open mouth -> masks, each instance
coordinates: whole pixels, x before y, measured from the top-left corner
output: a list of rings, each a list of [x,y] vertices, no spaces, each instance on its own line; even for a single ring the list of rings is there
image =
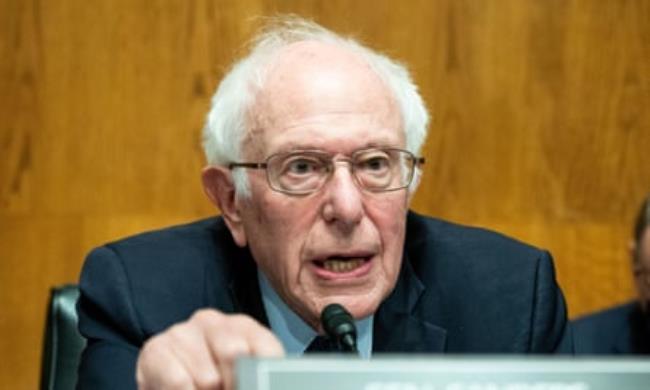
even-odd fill
[[[371,260],[371,256],[355,257],[335,256],[331,256],[325,259],[313,261],[318,268],[334,273],[343,274],[352,272],[362,267]]]

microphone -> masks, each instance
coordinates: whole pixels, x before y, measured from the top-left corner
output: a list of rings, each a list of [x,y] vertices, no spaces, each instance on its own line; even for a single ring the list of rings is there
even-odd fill
[[[326,334],[338,344],[340,349],[346,352],[353,352],[358,353],[356,336],[357,337],[356,327],[352,316],[341,304],[333,303],[325,307],[321,313],[321,323]]]

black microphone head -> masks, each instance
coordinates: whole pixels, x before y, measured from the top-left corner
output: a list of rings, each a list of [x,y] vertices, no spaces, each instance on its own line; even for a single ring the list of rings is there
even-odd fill
[[[356,327],[352,315],[340,304],[333,303],[325,307],[321,313],[321,323],[326,334],[331,338],[337,341],[346,351],[356,351]]]

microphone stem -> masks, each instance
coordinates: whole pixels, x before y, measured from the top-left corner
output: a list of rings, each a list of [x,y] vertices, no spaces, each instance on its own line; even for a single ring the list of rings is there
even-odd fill
[[[353,352],[358,353],[355,337],[352,336],[354,335],[348,334],[344,334],[341,338],[341,345],[344,350],[348,352]]]

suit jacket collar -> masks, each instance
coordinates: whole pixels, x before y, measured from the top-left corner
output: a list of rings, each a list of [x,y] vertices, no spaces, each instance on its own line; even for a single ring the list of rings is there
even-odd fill
[[[446,342],[446,330],[425,318],[423,313],[428,312],[436,308],[420,308],[419,302],[426,288],[417,276],[405,251],[401,271],[394,290],[380,306],[375,315],[373,335],[373,352],[395,352],[438,353],[444,351]]]
[[[411,352],[430,353],[443,352],[446,344],[446,330],[436,325],[424,317],[424,313],[439,318],[431,307],[420,308],[418,304],[425,288],[415,272],[405,252],[400,273],[394,289],[385,301],[381,303],[374,317],[373,336],[373,352]],[[264,309],[257,277],[257,267],[248,249],[233,248],[233,253],[228,262],[229,288],[234,312],[245,313],[251,316],[269,328],[269,322]]]
[[[233,304],[234,312],[248,314],[265,326],[270,328],[269,322],[262,302],[261,293],[258,281],[256,264],[247,248],[237,248],[237,255],[232,257],[229,262],[229,267],[230,281],[228,286]]]
[[[635,301],[627,305],[629,308],[626,316],[625,329],[620,331],[613,347],[614,354],[637,354],[646,355],[650,354],[650,335],[648,332],[650,328],[649,324],[647,323],[648,319],[644,315],[639,302]]]
[[[629,307],[625,315],[625,320],[623,323],[625,324],[625,328],[621,331],[616,332],[616,334],[612,348],[612,353],[619,354],[627,354],[632,353],[632,347],[633,333],[635,329],[634,304],[627,306]]]

